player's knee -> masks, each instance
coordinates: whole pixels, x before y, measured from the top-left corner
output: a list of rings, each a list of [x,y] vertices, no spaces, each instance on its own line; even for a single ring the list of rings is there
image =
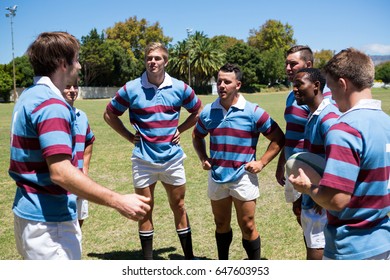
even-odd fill
[[[243,234],[246,235],[251,235],[256,229],[256,227],[254,219],[249,217],[244,219],[243,219],[240,224],[240,228],[241,228]]]
[[[216,231],[219,232],[228,232],[230,229],[230,222],[229,220],[219,219],[214,219],[214,220],[216,227]]]
[[[186,212],[184,201],[185,200],[180,200],[182,201],[178,201],[176,202],[170,203],[170,206],[173,212],[180,214],[185,214]]]

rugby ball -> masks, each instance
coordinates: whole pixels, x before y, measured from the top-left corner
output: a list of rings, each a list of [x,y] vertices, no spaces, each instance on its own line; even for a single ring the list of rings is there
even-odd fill
[[[326,162],[324,158],[318,155],[308,152],[302,152],[291,155],[286,162],[286,172],[289,177],[293,173],[295,177],[299,175],[298,169],[301,168],[309,178],[311,181],[311,183],[318,185],[321,178],[323,174]]]

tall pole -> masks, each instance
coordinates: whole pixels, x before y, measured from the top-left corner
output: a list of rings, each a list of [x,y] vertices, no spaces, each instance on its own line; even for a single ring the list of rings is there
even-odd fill
[[[190,53],[191,48],[190,45],[190,36],[192,32],[192,29],[188,28],[185,30],[187,30],[188,42],[188,85],[191,86],[191,77],[190,62],[191,64]]]
[[[8,7],[5,9],[9,11],[6,15],[6,17],[10,17],[11,27],[11,34],[12,48],[12,52],[13,70],[13,90],[14,88],[13,99],[15,104],[18,98],[18,94],[16,88],[16,73],[15,66],[14,49],[14,45],[13,26],[13,17],[17,15],[16,14],[17,5],[12,6],[14,7]]]

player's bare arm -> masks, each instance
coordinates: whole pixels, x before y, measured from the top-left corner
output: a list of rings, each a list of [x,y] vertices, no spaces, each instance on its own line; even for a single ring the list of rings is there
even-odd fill
[[[284,186],[285,184],[286,179],[285,176],[285,165],[286,161],[285,159],[284,148],[283,148],[280,153],[279,156],[277,166],[275,173],[275,177],[280,186]]]
[[[89,144],[91,145],[86,146],[84,151],[83,160],[83,173],[86,175],[88,175],[90,162],[92,157],[93,145],[94,144]]]
[[[125,126],[122,121],[119,117],[108,110],[107,109],[104,113],[103,117],[107,124],[112,128],[119,134],[127,140],[133,144],[139,141],[139,133],[135,133],[137,134],[135,135],[128,130]]]
[[[296,178],[292,173],[288,179],[293,185],[296,190],[302,193],[310,195],[317,204],[328,210],[339,211],[343,210],[349,203],[351,198],[351,194],[334,189],[316,185],[312,184],[310,180],[303,170],[300,167],[299,174]]]
[[[48,157],[46,160],[49,168],[50,176],[52,182],[62,187],[68,191],[76,195],[98,204],[108,206],[117,210],[121,214],[127,218],[137,221],[141,220],[151,208],[148,203],[150,199],[145,197],[134,194],[128,195],[122,195],[115,192],[96,183],[78,169],[72,165],[70,156],[61,154]]]
[[[183,132],[193,127],[196,123],[199,117],[199,115],[203,108],[204,107],[200,106],[197,111],[190,114],[184,122],[180,125],[178,127],[172,139],[172,143],[175,144],[180,144],[180,137]]]
[[[203,108],[203,106],[200,106],[197,111],[190,114],[183,123],[179,125],[177,130],[180,132],[178,133],[182,133],[187,130],[193,127],[196,123],[198,121],[199,115],[201,112]]]
[[[201,162],[203,170],[210,170],[211,168],[211,164],[208,156],[206,150],[206,143],[204,138],[201,138],[195,135],[194,131],[192,134],[192,136],[193,146]]]

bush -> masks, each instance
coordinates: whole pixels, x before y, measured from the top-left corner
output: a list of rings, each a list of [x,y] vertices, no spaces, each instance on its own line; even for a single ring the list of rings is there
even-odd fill
[[[193,85],[195,86],[191,86],[193,90],[194,90],[197,95],[207,95],[212,93],[212,86],[210,85],[201,86],[197,86]]]
[[[11,92],[9,91],[1,91],[0,94],[0,102],[7,103],[11,102],[10,101]]]
[[[13,82],[12,78],[11,77],[8,73],[1,69],[0,70],[0,100],[3,102],[10,102],[10,92],[12,88]]]
[[[244,93],[252,93],[261,92],[261,85],[259,84],[251,84],[247,86],[243,85],[243,87],[242,85],[240,91]]]

